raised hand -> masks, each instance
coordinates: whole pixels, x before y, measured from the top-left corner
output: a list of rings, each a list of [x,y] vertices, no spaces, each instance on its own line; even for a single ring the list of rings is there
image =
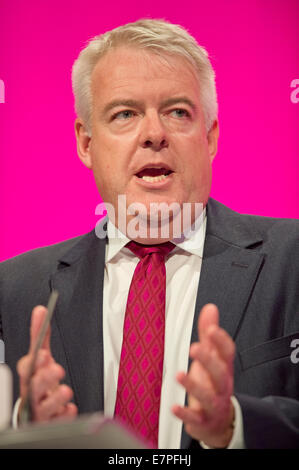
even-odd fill
[[[51,332],[49,327],[43,343],[38,353],[35,369],[31,381],[31,393],[30,393],[32,412],[32,418],[34,422],[44,422],[56,419],[69,419],[77,416],[77,406],[70,402],[73,396],[73,392],[71,388],[59,383],[65,375],[64,369],[54,359],[51,353],[50,344],[50,336]],[[33,354],[34,346],[47,311],[46,307],[40,306],[36,306],[32,312],[30,334],[30,348],[28,354],[22,357],[18,362],[17,369],[20,379],[20,396],[22,401],[27,397],[28,389],[28,377]]]
[[[202,441],[208,446],[219,448],[227,447],[232,437],[233,431],[234,409],[231,399],[233,392],[233,364],[235,353],[235,344],[226,331],[219,327],[219,315],[218,308],[212,304],[206,304],[201,311],[198,322],[199,341],[190,345],[190,356],[193,360],[188,373],[178,372],[176,379],[185,388],[188,396],[188,407],[181,407],[175,404],[172,408],[173,413],[184,422],[186,431],[195,439]]]

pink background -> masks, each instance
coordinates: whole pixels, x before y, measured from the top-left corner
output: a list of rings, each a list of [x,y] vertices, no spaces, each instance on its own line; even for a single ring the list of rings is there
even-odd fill
[[[6,103],[0,105],[0,205],[1,217],[0,240],[0,261],[33,248],[57,242],[93,229],[98,218],[93,211],[100,200],[91,172],[84,167],[77,158],[73,125],[74,115],[70,76],[72,63],[89,38],[124,23],[144,17],[164,18],[187,28],[210,53],[216,71],[220,111],[220,147],[215,161],[212,196],[234,209],[244,213],[297,218],[299,214],[298,165],[298,141],[299,105],[291,102],[291,81],[299,76],[298,26],[299,0],[187,0],[181,1],[153,0],[146,2],[131,0],[122,1],[70,0],[0,0],[0,77],[6,84]]]

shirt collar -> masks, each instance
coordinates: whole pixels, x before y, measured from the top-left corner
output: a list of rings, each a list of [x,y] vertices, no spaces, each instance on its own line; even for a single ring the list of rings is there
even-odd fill
[[[203,251],[206,229],[207,220],[206,209],[204,209],[196,224],[196,229],[192,229],[184,238],[178,239],[173,239],[171,242],[177,246],[171,253],[177,252],[180,249],[200,257],[203,258]],[[125,245],[131,241],[108,219],[107,226],[107,232],[108,242],[106,246],[106,262],[111,261],[125,246]]]

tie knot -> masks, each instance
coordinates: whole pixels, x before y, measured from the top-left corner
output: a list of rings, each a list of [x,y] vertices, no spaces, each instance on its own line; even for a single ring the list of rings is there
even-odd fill
[[[170,242],[166,242],[161,244],[155,245],[145,245],[137,243],[138,242],[131,241],[126,245],[135,255],[141,259],[148,255],[155,253],[162,255],[164,257],[172,250],[173,250],[175,246],[174,244]]]

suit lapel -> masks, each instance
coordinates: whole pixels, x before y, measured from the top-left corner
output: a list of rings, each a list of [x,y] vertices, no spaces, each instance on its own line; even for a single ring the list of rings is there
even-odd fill
[[[103,348],[102,325],[103,285],[105,260],[105,240],[101,240],[95,237],[94,231],[84,237],[67,253],[62,258],[57,272],[52,277],[51,286],[59,291],[59,298],[55,314],[55,318],[62,342],[67,362],[67,366],[74,392],[74,398],[81,413],[85,413],[103,410],[104,405],[103,382]]]
[[[201,308],[207,303],[213,303],[218,306],[220,314],[220,326],[226,330],[236,342],[239,329],[258,276],[263,264],[264,254],[249,248],[256,247],[262,243],[260,235],[253,230],[251,226],[245,226],[246,222],[237,214],[231,211],[215,201],[210,200],[207,209],[208,219],[205,243],[193,325],[192,329],[191,342],[198,341],[198,318]],[[182,448],[189,447],[192,439],[185,432],[183,427],[181,444]],[[189,358],[189,367],[191,362]]]
[[[211,235],[207,234],[206,248],[202,263],[202,267],[197,296],[194,320],[192,331],[192,342],[198,340],[198,334],[197,323],[199,314],[202,307],[207,303],[213,303],[218,306],[220,313],[220,326],[226,330],[234,340],[236,339],[238,328],[244,314],[246,306],[248,302],[264,258],[262,254],[225,243],[220,239],[213,240]],[[209,248],[213,245],[214,248],[218,247],[219,252],[214,254],[209,254]]]

